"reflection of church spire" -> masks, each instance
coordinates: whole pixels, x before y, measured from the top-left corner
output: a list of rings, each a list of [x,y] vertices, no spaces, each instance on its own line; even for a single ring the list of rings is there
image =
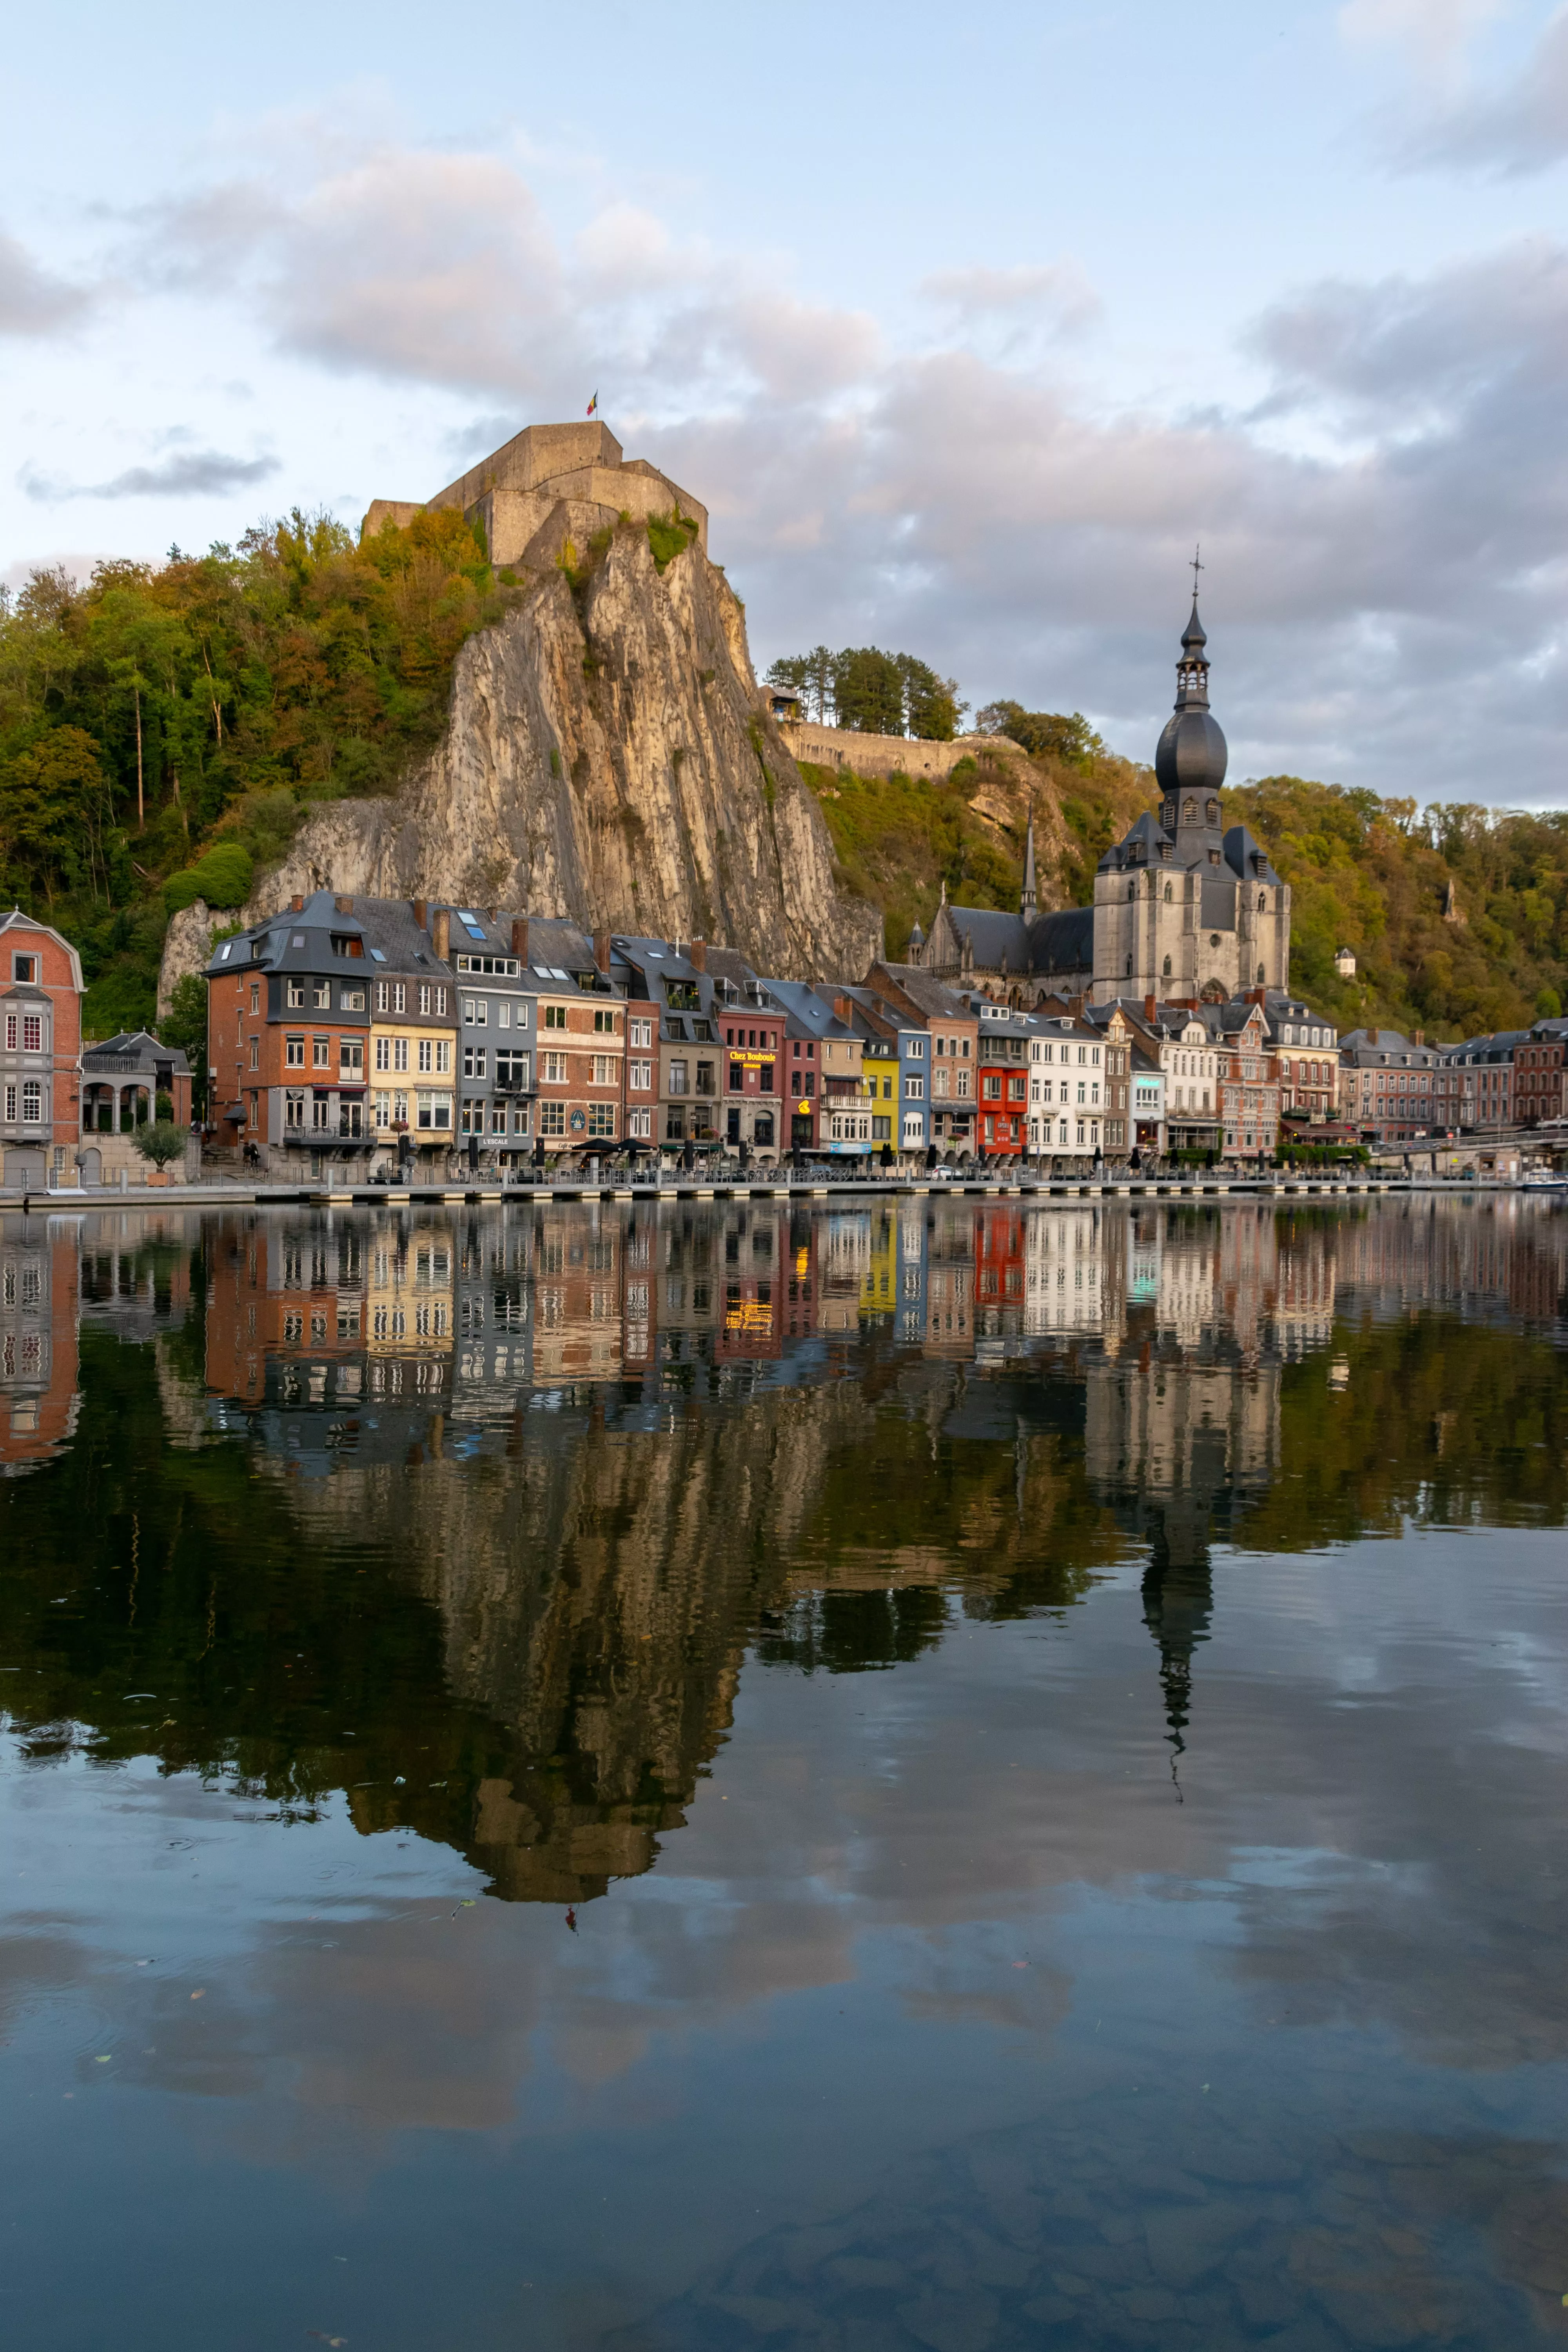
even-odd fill
[[[1142,1589],[1145,1622],[1157,1644],[1174,1776],[1176,1761],[1185,1750],[1184,1732],[1191,1715],[1193,1653],[1207,1638],[1213,1597],[1209,1557],[1205,1547],[1198,1544],[1189,1559],[1173,1558],[1167,1530],[1163,1524],[1155,1529]]]
[[[1033,919],[1037,908],[1034,818],[1032,800],[1029,806],[1023,884],[1020,909],[1022,918],[1026,921]]]

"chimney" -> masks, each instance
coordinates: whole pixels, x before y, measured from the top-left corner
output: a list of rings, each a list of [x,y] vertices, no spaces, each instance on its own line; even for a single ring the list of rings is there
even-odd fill
[[[1151,1025],[1156,1020],[1156,997],[1151,993],[1145,995],[1143,1002],[1145,1019]]]
[[[433,919],[432,934],[434,950],[437,960],[445,962],[448,959],[450,941],[450,912],[444,908],[436,911]]]
[[[529,917],[523,916],[512,919],[510,929],[511,954],[524,963],[529,961]]]
[[[1081,1019],[1085,1012],[1086,999],[1082,993],[1069,996],[1067,1000],[1068,1011],[1072,1017]]]
[[[607,977],[610,970],[611,950],[611,934],[606,930],[595,930],[593,935],[593,948],[595,965],[600,974]]]
[[[334,897],[334,908],[337,912],[343,915],[351,915],[353,908],[353,900],[352,896],[340,894]]]
[[[1260,1006],[1265,1005],[1267,999],[1267,990],[1262,987],[1256,987],[1246,992],[1246,1001]]]
[[[1419,1028],[1414,1031],[1412,1042],[1415,1047],[1420,1048],[1425,1046],[1425,1030]]]
[[[428,911],[426,900],[421,897],[411,901],[413,916],[416,925],[421,930],[426,929]]]
[[[302,914],[304,910],[306,902],[303,894],[295,894],[291,900],[292,911],[296,914]]]
[[[1380,1034],[1378,1029],[1374,1027],[1368,1031],[1368,1041],[1370,1045],[1374,1047],[1378,1045]]]
[[[706,972],[707,942],[703,938],[693,938],[688,947],[688,960],[698,972]]]
[[[837,992],[833,1001],[835,1013],[837,1018],[847,1025],[851,1024],[854,1010],[852,1000],[846,994]]]

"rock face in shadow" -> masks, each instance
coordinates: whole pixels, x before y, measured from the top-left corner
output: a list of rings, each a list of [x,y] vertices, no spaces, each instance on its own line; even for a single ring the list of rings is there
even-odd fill
[[[773,720],[760,709],[739,600],[695,542],[658,571],[645,526],[623,521],[589,554],[568,501],[552,516],[559,561],[531,563],[528,593],[502,622],[468,640],[457,661],[446,736],[395,798],[334,803],[313,818],[256,897],[258,914],[319,887],[361,895],[440,898],[572,918],[586,927],[724,941],[779,977],[861,972],[881,947],[876,910],[837,891],[828,831]]]

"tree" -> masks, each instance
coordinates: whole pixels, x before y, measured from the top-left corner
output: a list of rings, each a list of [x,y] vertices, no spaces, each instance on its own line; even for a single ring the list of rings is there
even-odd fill
[[[177,981],[172,993],[170,1013],[158,1026],[162,1042],[185,1055],[192,1075],[194,1108],[205,1113],[206,1094],[208,988],[203,976],[187,972]]]
[[[184,1154],[186,1145],[189,1129],[168,1120],[160,1119],[144,1124],[136,1129],[134,1139],[136,1150],[161,1171]]]
[[[52,909],[56,890],[83,890],[95,899],[108,895],[104,842],[109,794],[97,740],[80,728],[66,725],[47,730],[0,768],[0,862],[15,890],[40,889]]]
[[[843,649],[834,659],[833,693],[837,725],[857,731],[896,736],[904,733],[904,687],[897,658],[873,647]]]
[[[1104,755],[1107,747],[1080,713],[1030,712],[1016,701],[1005,699],[985,705],[976,715],[976,725],[981,732],[1003,735],[1018,743],[1032,758],[1049,757],[1086,773],[1096,759]]]
[[[956,735],[958,718],[968,706],[960,700],[957,680],[941,678],[930,666],[914,656],[902,653],[895,657],[903,686],[905,726],[908,733],[918,740],[950,741]]]

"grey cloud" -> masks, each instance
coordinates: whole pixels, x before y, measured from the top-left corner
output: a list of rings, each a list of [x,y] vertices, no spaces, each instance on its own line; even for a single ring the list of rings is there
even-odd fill
[[[959,320],[970,324],[988,316],[1016,317],[1020,313],[1042,315],[1066,331],[1084,327],[1100,315],[1102,306],[1097,291],[1078,267],[1071,262],[1001,268],[973,267],[934,273],[923,280],[919,291]]]
[[[19,478],[26,496],[37,502],[51,504],[76,499],[117,499],[143,497],[170,497],[219,494],[262,481],[279,471],[279,460],[271,456],[247,459],[211,450],[183,450],[152,466],[134,467],[106,481],[89,485],[70,484],[26,468]]]
[[[16,239],[0,233],[0,336],[43,337],[55,334],[80,320],[91,305],[89,292],[40,268]]]
[[[1401,159],[1408,165],[1447,165],[1518,176],[1548,168],[1568,155],[1568,8],[1560,8],[1545,27],[1531,55],[1513,79],[1489,90],[1473,92],[1436,116],[1405,141]]]

